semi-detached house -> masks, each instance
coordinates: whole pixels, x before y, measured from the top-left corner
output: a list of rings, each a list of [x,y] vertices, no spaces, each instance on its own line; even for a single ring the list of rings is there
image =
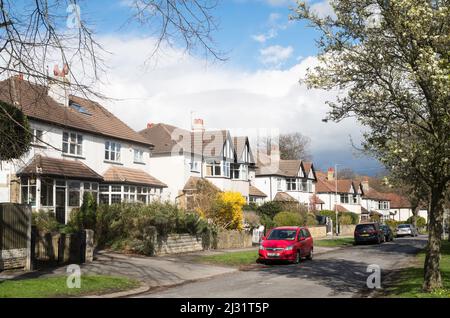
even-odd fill
[[[182,202],[186,192],[191,191],[194,184],[199,180],[206,180],[222,191],[236,191],[241,193],[247,201],[251,201],[250,180],[255,170],[255,164],[248,137],[233,137],[228,130],[217,130],[207,131],[201,126],[188,130],[162,123],[148,124],[146,129],[140,131],[141,136],[154,146],[150,163],[150,173],[168,185],[167,193],[168,199]]]
[[[99,202],[109,204],[128,201],[148,203],[159,197],[166,185],[149,173],[151,143],[136,132],[98,103],[70,94],[70,83],[61,75],[56,82],[50,78],[47,86],[35,84],[18,77],[12,77],[0,82],[0,100],[20,108],[28,118],[33,134],[33,141],[30,151],[19,159],[7,162],[1,162],[0,171],[0,202],[19,202],[31,205],[34,210],[54,211],[59,222],[63,223],[67,222],[71,210],[82,205],[83,192],[92,192]]]

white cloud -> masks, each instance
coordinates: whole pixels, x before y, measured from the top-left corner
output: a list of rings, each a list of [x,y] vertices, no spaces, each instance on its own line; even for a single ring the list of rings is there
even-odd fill
[[[251,128],[278,128],[282,131],[298,131],[312,138],[312,152],[326,154],[314,160],[324,159],[332,160],[331,151],[351,157],[352,149],[349,143],[349,134],[358,142],[361,129],[351,119],[337,124],[325,124],[320,120],[325,117],[328,108],[324,101],[334,99],[336,93],[317,90],[308,90],[305,86],[298,83],[299,78],[303,77],[308,67],[313,67],[318,61],[313,57],[306,57],[296,65],[286,70],[261,70],[250,72],[232,68],[226,65],[206,65],[204,61],[185,56],[176,50],[165,50],[166,54],[160,57],[155,67],[143,67],[142,63],[148,56],[149,51],[153,46],[152,39],[132,38],[121,39],[110,37],[99,39],[105,49],[114,53],[105,60],[110,67],[106,84],[97,86],[100,91],[113,99],[101,101],[110,110],[134,129],[142,130],[148,122],[165,122],[189,129],[190,121],[190,111],[195,111],[195,115],[204,119],[208,128],[246,129]],[[277,50],[274,59],[282,59],[292,54],[292,49]]]
[[[318,2],[312,3],[310,4],[311,8],[312,11],[316,13],[319,17],[323,18],[327,16],[330,16],[334,18],[336,17],[333,7],[332,7],[329,2],[333,0],[323,0]]]
[[[274,29],[270,29],[267,33],[263,34],[252,35],[252,39],[260,43],[264,43],[269,40],[275,38],[278,34],[278,32]]]
[[[272,6],[280,7],[285,6],[287,6],[295,4],[296,1],[294,0],[262,0],[266,3]]]
[[[279,67],[280,66],[291,57],[294,51],[293,47],[291,46],[284,47],[279,45],[274,45],[260,50],[260,59],[263,64]]]

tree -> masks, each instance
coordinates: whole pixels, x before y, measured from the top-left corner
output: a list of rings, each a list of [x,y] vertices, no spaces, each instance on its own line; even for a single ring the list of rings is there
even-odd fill
[[[65,67],[71,78],[71,93],[77,92],[82,95],[92,95],[100,98],[105,97],[92,89],[103,73],[104,68],[102,56],[105,52],[102,47],[95,39],[94,33],[84,18],[79,5],[84,1],[70,0],[38,0],[27,2],[12,0],[0,0],[0,76],[7,77],[14,75],[26,78],[38,84],[47,86],[49,77],[48,66],[52,67],[55,62],[73,66],[77,71]],[[184,47],[187,52],[195,54],[198,50],[203,50],[206,56],[211,56],[215,59],[224,60],[223,54],[215,48],[212,36],[217,27],[213,14],[219,0],[197,0],[187,1],[165,0],[130,0],[124,8],[125,23],[139,23],[142,29],[150,35],[157,34],[154,48],[149,48],[149,57],[153,57],[162,47],[162,43]],[[15,139],[16,143],[12,148],[18,148],[29,145],[28,139]],[[32,131],[25,125],[15,122],[16,126],[32,136]],[[0,115],[0,126],[11,120],[8,116]],[[0,138],[10,138],[5,131],[0,129]],[[0,104],[0,113],[8,114],[8,109]],[[9,152],[1,151],[0,158],[7,158]]]
[[[369,130],[364,135],[363,147],[366,152],[378,158],[392,175],[408,184],[420,193],[425,192],[429,203],[429,237],[424,268],[424,291],[431,291],[442,286],[439,263],[442,229],[444,196],[450,181],[450,109],[449,105],[450,69],[449,57],[450,47],[450,18],[449,1],[403,0],[338,0],[331,2],[336,16],[318,17],[303,0],[295,11],[294,19],[305,19],[320,32],[318,65],[309,71],[304,80],[309,87],[338,90],[337,100],[327,102],[331,108],[327,118],[338,122],[345,118],[354,117]]]
[[[311,160],[311,156],[309,148],[310,146],[310,138],[301,134],[302,133],[295,132],[297,133],[281,134],[279,138],[279,142],[280,158],[286,160]]]
[[[343,168],[338,171],[338,178],[341,179],[353,179],[358,176],[357,175],[351,168]]]

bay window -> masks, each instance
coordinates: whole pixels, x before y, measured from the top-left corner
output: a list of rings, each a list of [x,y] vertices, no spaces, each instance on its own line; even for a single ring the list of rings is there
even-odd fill
[[[33,206],[37,205],[36,204],[36,179],[34,178],[21,178],[21,203],[24,204],[29,204]]]
[[[70,207],[79,207],[80,205],[80,182],[69,182],[68,185],[69,197],[68,202]]]
[[[53,207],[53,195],[54,183],[53,179],[43,178],[41,180],[40,201],[41,206],[46,207]]]
[[[340,194],[340,202],[346,204],[350,203],[349,202],[349,198],[348,194]]]
[[[217,161],[211,161],[206,163],[206,176],[221,176],[221,163]]]
[[[288,178],[287,180],[286,178],[287,186],[287,190],[290,191],[297,191],[298,189],[298,183],[296,178]]]

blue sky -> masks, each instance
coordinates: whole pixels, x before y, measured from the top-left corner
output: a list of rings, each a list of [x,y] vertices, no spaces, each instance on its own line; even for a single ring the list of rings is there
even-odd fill
[[[189,129],[190,112],[205,120],[207,128],[255,129],[274,128],[284,132],[299,131],[311,138],[311,149],[316,167],[324,169],[337,163],[341,164],[340,168],[352,168],[361,173],[372,175],[381,170],[379,164],[374,160],[356,155],[350,141],[350,136],[357,144],[361,137],[362,128],[354,121],[348,120],[338,124],[321,122],[327,111],[325,101],[335,98],[336,93],[310,90],[298,84],[298,80],[305,74],[306,68],[316,63],[317,48],[314,41],[318,36],[317,32],[306,26],[305,22],[287,20],[291,11],[287,8],[295,2],[288,0],[222,0],[215,14],[219,21],[219,29],[213,36],[220,50],[228,52],[226,63],[215,63],[211,66],[199,56],[184,56],[175,48],[167,49],[168,54],[158,66],[143,71],[143,65],[152,47],[149,30],[143,30],[138,24],[124,25],[130,13],[125,0],[111,1],[95,1],[81,2],[81,12],[83,19],[88,19],[94,28],[100,41],[112,55],[105,61],[110,68],[108,72],[108,84],[98,88],[104,93],[121,101],[107,102],[108,107],[136,130],[143,129],[148,122],[165,122]],[[333,14],[327,0],[309,1],[318,14]]]

